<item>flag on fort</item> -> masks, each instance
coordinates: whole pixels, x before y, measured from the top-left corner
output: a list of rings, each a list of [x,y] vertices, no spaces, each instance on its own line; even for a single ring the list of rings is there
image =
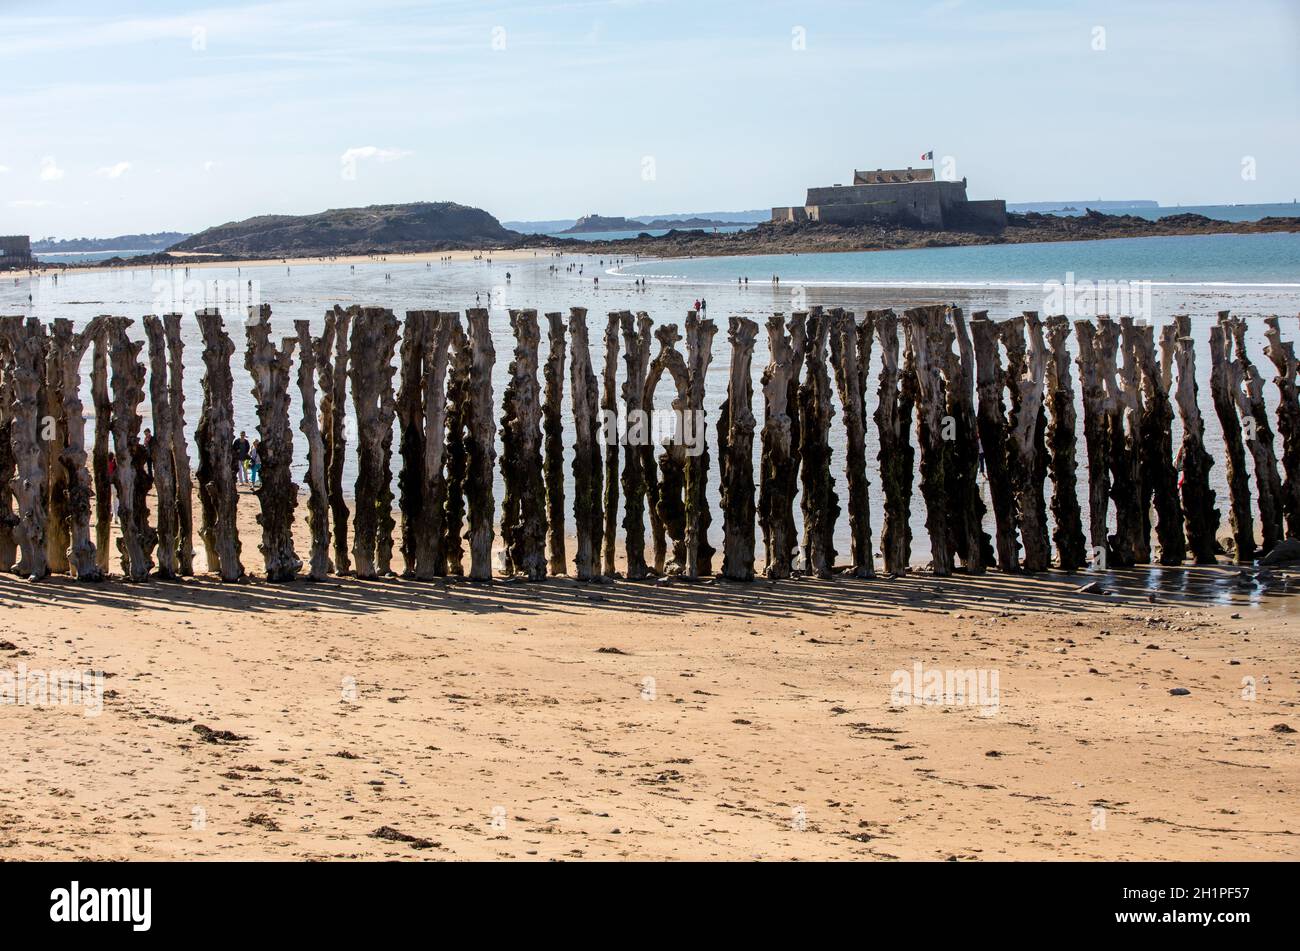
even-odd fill
[[[921,160],[933,160],[933,151],[931,150],[921,155]]]

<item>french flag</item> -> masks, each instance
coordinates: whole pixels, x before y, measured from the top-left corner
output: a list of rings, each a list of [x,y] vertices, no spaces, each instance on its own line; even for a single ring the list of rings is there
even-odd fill
[[[932,150],[922,154],[920,157],[921,160],[933,160],[933,152]]]

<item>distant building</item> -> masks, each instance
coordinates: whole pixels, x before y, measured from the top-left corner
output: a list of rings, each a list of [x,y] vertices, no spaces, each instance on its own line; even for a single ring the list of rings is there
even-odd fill
[[[776,207],[772,209],[772,222],[813,221],[850,225],[889,222],[939,230],[966,227],[1003,228],[1006,224],[1006,204],[1004,200],[968,200],[966,178],[959,181],[936,180],[933,169],[854,170],[852,186],[837,185],[809,188],[804,206]]]
[[[31,266],[33,262],[31,253],[30,240],[29,236],[0,236],[0,270],[18,268],[26,268]]]

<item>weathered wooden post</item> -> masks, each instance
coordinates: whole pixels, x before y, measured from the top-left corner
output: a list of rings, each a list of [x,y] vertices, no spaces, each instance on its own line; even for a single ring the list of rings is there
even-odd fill
[[[318,581],[325,579],[333,568],[330,559],[330,535],[325,442],[317,409],[317,389],[318,359],[323,350],[328,360],[328,346],[323,339],[311,337],[309,320],[294,320],[298,351],[300,355],[297,379],[302,413],[299,428],[307,443],[307,466],[306,481],[309,492],[307,522],[311,537],[308,576],[309,580]]]
[[[400,383],[396,401],[396,415],[399,433],[399,452],[402,462],[398,477],[402,540],[400,546],[405,565],[404,577],[415,577],[418,569],[417,540],[418,526],[422,511],[425,480],[424,357],[427,324],[433,313],[428,311],[407,311],[403,324],[400,351]]]
[[[170,453],[175,484],[176,504],[176,570],[180,576],[192,576],[194,572],[193,517],[194,482],[185,431],[183,342],[181,336],[182,314],[170,313],[162,317],[168,355],[168,400],[172,418],[172,438]]]
[[[16,316],[0,316],[0,571],[10,571],[14,566],[17,555],[17,543],[13,532],[19,521],[14,508],[14,483],[16,464],[12,441],[14,413],[14,395],[13,388],[14,366],[13,341],[16,336],[14,327],[20,324],[21,318]]]
[[[1088,459],[1089,481],[1089,540],[1092,551],[1100,556],[1098,567],[1106,567],[1109,548],[1107,517],[1110,497],[1109,420],[1107,406],[1108,392],[1101,375],[1101,362],[1097,353],[1097,328],[1091,320],[1076,320],[1074,324],[1076,340],[1079,351],[1077,362],[1080,374],[1084,415],[1084,436]]]
[[[538,374],[540,331],[536,309],[509,311],[516,344],[505,394],[502,421],[502,472],[505,484],[502,524],[502,533],[506,546],[507,565],[511,572],[521,572],[531,581],[543,580],[546,576],[546,540],[547,518],[542,456],[541,404]]]
[[[569,330],[571,353],[571,396],[576,435],[573,469],[575,486],[574,507],[577,549],[575,564],[578,581],[588,581],[599,575],[603,524],[601,492],[602,474],[600,446],[599,393],[591,361],[586,308],[570,307]]]
[[[237,581],[243,577],[243,567],[240,561],[241,546],[237,526],[237,492],[232,447],[234,439],[233,408],[233,381],[230,365],[235,346],[224,328],[220,312],[214,309],[205,309],[196,314],[204,342],[203,408],[197,430],[198,458],[197,476],[201,509],[200,537],[204,544],[209,571],[217,572],[222,581]]]
[[[70,540],[69,561],[71,574],[80,581],[99,581],[104,577],[97,564],[96,550],[90,536],[90,522],[92,491],[91,477],[86,465],[84,412],[80,394],[80,364],[98,328],[93,319],[91,325],[81,332],[72,335],[61,362],[63,376],[61,386],[65,441],[58,460],[67,475],[65,502],[68,534]],[[58,317],[55,322],[56,338],[71,330],[71,322]]]
[[[920,451],[921,490],[926,506],[926,523],[931,542],[933,572],[939,576],[951,575],[953,567],[949,510],[951,503],[945,478],[950,468],[946,460],[947,444],[943,437],[946,400],[942,370],[944,363],[943,307],[931,306],[911,309],[905,313],[906,326],[915,360],[919,409],[918,428]]]
[[[446,574],[446,554],[444,548],[447,493],[444,466],[446,455],[447,423],[448,410],[446,392],[452,330],[459,317],[455,313],[433,312],[425,325],[426,337],[424,348],[424,480],[421,509],[416,532],[416,577],[425,581]]]
[[[684,498],[686,518],[686,577],[693,579],[712,572],[712,557],[715,551],[708,542],[708,530],[712,522],[706,494],[709,464],[706,435],[707,431],[704,403],[706,373],[711,362],[712,341],[717,329],[713,321],[701,318],[691,310],[687,315],[686,331],[688,384],[688,410],[680,417],[683,433],[689,434],[685,474]]]
[[[398,321],[390,309],[364,308],[353,316],[350,345],[349,368],[358,435],[358,468],[354,491],[355,509],[352,554],[357,578],[378,578],[384,555],[382,550],[385,527],[391,533],[391,471],[388,459],[395,408],[392,394],[393,360],[398,334]],[[390,533],[387,542],[391,552]]]
[[[830,314],[829,344],[836,385],[843,411],[846,436],[846,472],[848,488],[848,507],[851,543],[852,571],[856,577],[874,577],[874,565],[865,448],[865,400],[858,348],[858,327],[853,313],[835,309]]]
[[[619,312],[610,312],[607,316],[607,324],[604,336],[605,350],[601,404],[605,459],[604,472],[604,503],[603,572],[606,577],[615,576],[615,565],[619,487],[619,471],[618,462],[620,449],[617,427],[617,398],[616,379],[621,318]]]
[[[10,483],[17,509],[12,533],[20,556],[15,572],[33,581],[39,581],[49,574],[45,540],[46,513],[45,500],[45,455],[41,441],[43,403],[41,397],[47,342],[44,327],[36,318],[5,318],[3,329],[8,341],[9,361],[8,388],[11,399],[10,438],[16,472]]]
[[[1116,510],[1116,529],[1112,554],[1112,564],[1125,566],[1150,562],[1149,504],[1142,485],[1140,465],[1142,400],[1140,372],[1136,357],[1136,327],[1132,317],[1120,317],[1118,352],[1124,356],[1121,370],[1112,362],[1104,365],[1107,381],[1115,384],[1114,399],[1110,401],[1110,458],[1112,466],[1112,495]],[[1099,320],[1101,334],[1114,333],[1115,322],[1103,315]]]
[[[92,363],[91,390],[95,424],[91,458],[91,469],[94,497],[96,561],[102,575],[109,574],[111,554],[110,547],[113,515],[112,502],[113,487],[109,477],[108,459],[110,451],[111,417],[112,410],[109,389],[108,359],[110,320],[104,315],[95,321]]]
[[[1266,556],[1285,536],[1283,514],[1283,485],[1278,471],[1273,432],[1269,420],[1263,394],[1263,379],[1248,355],[1245,338],[1246,321],[1239,317],[1228,320],[1236,351],[1233,393],[1240,417],[1245,420],[1244,431],[1245,442],[1251,453],[1256,480],[1262,534],[1260,554]]]
[[[870,311],[881,346],[882,367],[879,379],[877,407],[873,417],[877,425],[879,448],[878,454],[884,499],[884,520],[881,537],[881,548],[885,572],[900,577],[909,570],[911,547],[910,511],[915,456],[910,437],[915,393],[915,370],[911,356],[910,339],[907,345],[907,366],[900,367],[898,318],[893,310]]]
[[[543,431],[544,435],[544,480],[546,492],[548,566],[551,576],[564,577],[567,573],[565,507],[563,465],[564,454],[562,412],[566,355],[566,330],[561,312],[546,312],[549,350],[544,369]]]
[[[970,326],[977,365],[976,382],[978,397],[977,426],[995,523],[995,552],[999,569],[1006,573],[1019,572],[1019,544],[1016,525],[1014,492],[1008,462],[1010,431],[1003,394],[1007,379],[999,349],[1001,334],[1000,325],[988,319],[986,311],[974,313]]]
[[[158,544],[157,553],[157,576],[163,579],[174,579],[180,575],[177,558],[178,536],[178,515],[177,488],[172,457],[175,423],[171,406],[167,359],[167,345],[162,319],[154,314],[143,317],[150,363],[149,389],[153,428],[153,442],[147,450],[152,459],[156,495]]]
[[[1186,556],[1186,547],[1181,506],[1178,493],[1178,474],[1173,462],[1172,424],[1174,415],[1169,393],[1171,381],[1169,367],[1173,360],[1174,327],[1171,323],[1162,336],[1163,360],[1158,364],[1156,359],[1153,327],[1141,327],[1137,342],[1137,357],[1142,376],[1144,414],[1141,423],[1142,441],[1140,453],[1141,475],[1144,497],[1148,496],[1154,504],[1160,564],[1170,566],[1182,564]]]
[[[1218,322],[1211,330],[1210,341],[1212,399],[1222,429],[1226,452],[1227,478],[1231,503],[1230,519],[1235,545],[1235,558],[1238,563],[1249,563],[1255,558],[1256,550],[1248,475],[1239,419],[1233,393],[1238,384],[1231,355],[1232,340],[1227,311],[1220,312]]]
[[[469,529],[468,534],[471,562],[469,578],[473,580],[490,580],[492,576],[492,545],[494,534],[495,503],[493,483],[496,455],[496,427],[494,418],[491,373],[496,358],[489,328],[489,315],[487,309],[475,308],[467,311],[468,335],[472,353],[469,383],[469,462],[467,486]]]
[[[128,580],[141,581],[147,579],[153,566],[152,554],[158,536],[148,523],[147,495],[150,485],[146,464],[146,452],[139,439],[141,424],[139,408],[144,399],[145,369],[139,358],[144,343],[130,341],[126,332],[132,321],[125,318],[114,318],[110,335],[109,359],[112,372],[113,410],[113,441],[117,459],[116,486],[118,493],[118,518],[121,534],[118,544],[123,572]]]
[[[681,574],[686,564],[684,487],[686,455],[685,415],[689,402],[689,381],[686,360],[676,346],[681,337],[677,324],[665,324],[655,329],[654,335],[661,348],[649,365],[641,405],[650,418],[654,418],[655,408],[654,393],[663,374],[668,373],[674,385],[674,397],[671,403],[678,424],[675,438],[666,444],[656,466],[653,443],[649,442],[642,449],[642,469],[647,488],[653,546],[655,571],[660,574]],[[671,563],[667,559],[667,542],[671,538],[673,548]]]
[[[770,578],[789,578],[793,567],[793,552],[797,543],[794,516],[794,498],[798,486],[799,458],[797,454],[798,408],[797,395],[806,339],[803,313],[792,315],[788,335],[785,330],[786,322],[782,314],[776,312],[767,321],[770,360],[761,378],[765,406],[760,465],[759,521],[764,539],[766,576]]]
[[[1047,317],[1046,324],[1049,355],[1047,379],[1047,402],[1050,408],[1050,420],[1046,438],[1050,451],[1050,474],[1053,486],[1051,509],[1054,524],[1053,539],[1057,550],[1058,566],[1064,571],[1073,572],[1087,564],[1086,546],[1077,491],[1076,468],[1076,411],[1070,356],[1066,345],[1072,329],[1068,320],[1063,314]]]
[[[982,527],[985,506],[978,486],[978,476],[980,464],[978,426],[975,406],[976,362],[969,331],[961,308],[952,306],[945,309],[943,345],[946,407],[945,427],[951,425],[947,457],[950,468],[946,481],[952,488],[956,515],[951,521],[956,550],[968,572],[980,575],[995,558],[990,542]]]
[[[1174,356],[1178,370],[1176,397],[1183,429],[1183,436],[1176,466],[1182,473],[1181,493],[1187,542],[1197,564],[1215,564],[1218,544],[1216,536],[1221,516],[1215,505],[1215,493],[1209,486],[1209,472],[1213,462],[1204,448],[1204,424],[1198,407],[1194,341],[1191,336],[1190,316],[1179,315],[1174,318],[1177,336]]]
[[[652,421],[647,416],[644,405],[645,386],[650,358],[652,321],[643,311],[634,318],[630,311],[622,311],[620,315],[627,378],[622,387],[627,429],[624,441],[624,460],[622,483],[625,506],[623,521],[626,559],[626,577],[633,580],[645,578],[649,573],[645,558],[645,529],[644,518],[647,493],[646,479],[643,473],[644,447],[653,445]]]
[[[448,379],[446,393],[446,501],[444,519],[443,547],[447,574],[458,577],[464,576],[464,550],[465,486],[468,469],[468,452],[467,437],[469,413],[469,381],[472,356],[469,340],[462,327],[459,313],[452,312],[444,316],[450,327]]]
[[[801,505],[804,523],[803,544],[804,571],[822,579],[831,578],[834,568],[834,526],[840,511],[831,468],[832,458],[829,435],[833,411],[831,404],[831,387],[827,366],[827,344],[834,317],[818,307],[813,307],[807,321],[806,376],[799,394],[800,413],[802,498]]]
[[[757,323],[747,318],[732,316],[729,320],[728,338],[732,348],[727,395],[718,421],[718,449],[721,478],[721,501],[724,517],[724,548],[722,576],[731,580],[750,581],[754,578],[755,541],[755,490],[753,466],[753,436],[756,423],[752,409],[752,355],[758,331]]]
[[[344,309],[336,305],[325,317],[325,339],[334,347],[332,361],[328,346],[317,356],[322,369],[322,429],[326,444],[326,470],[331,514],[335,572],[341,576],[351,572],[348,539],[349,511],[343,489],[343,475],[346,458],[348,364],[350,353],[350,330],[353,318],[360,313],[360,308],[355,306]]]
[[[1024,373],[1015,381],[1019,394],[1018,407],[1011,421],[1010,432],[1013,464],[1011,470],[1016,506],[1017,522],[1023,547],[1023,570],[1031,574],[1051,568],[1051,552],[1045,513],[1046,509],[1042,473],[1043,460],[1039,456],[1040,426],[1047,358],[1041,323],[1036,312],[1026,311],[1023,317],[1028,346]]]
[[[68,350],[73,344],[73,334],[70,320],[61,324],[56,318],[52,332],[47,339],[41,392],[42,412],[41,438],[46,478],[44,490],[46,511],[45,541],[47,569],[54,574],[69,574],[68,552],[71,542],[68,527],[67,494],[68,474],[58,459],[66,443],[66,422],[62,405],[63,364]]]
[[[256,492],[261,511],[256,519],[262,528],[262,541],[259,548],[263,555],[267,580],[273,582],[293,581],[303,566],[294,549],[292,531],[299,487],[292,480],[293,439],[289,416],[289,386],[293,352],[297,337],[284,337],[278,349],[271,338],[270,305],[249,307],[245,364],[253,382],[252,392],[258,417],[259,453],[261,461],[261,483]]]
[[[1279,393],[1278,428],[1283,440],[1282,462],[1285,479],[1283,484],[1281,506],[1286,519],[1288,537],[1300,539],[1300,363],[1297,359],[1293,342],[1283,342],[1278,317],[1274,316],[1265,319],[1267,344],[1265,353],[1278,371],[1273,381]]]

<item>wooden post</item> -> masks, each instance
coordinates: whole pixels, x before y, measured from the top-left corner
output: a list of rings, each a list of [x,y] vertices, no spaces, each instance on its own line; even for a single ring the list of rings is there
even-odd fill
[[[300,355],[297,378],[302,414],[299,429],[307,442],[307,466],[306,481],[309,493],[307,521],[311,539],[308,578],[313,581],[325,580],[332,568],[330,557],[330,535],[325,443],[317,410],[317,390],[318,358],[323,350],[328,360],[328,347],[321,338],[312,339],[309,320],[294,320],[298,350]]]
[[[575,516],[577,549],[575,560],[577,578],[581,581],[591,580],[600,574],[600,552],[603,525],[601,491],[602,477],[598,388],[591,361],[586,308],[570,308],[569,329],[571,352],[571,395],[576,434],[573,468],[575,487],[574,512]]]
[[[776,312],[767,321],[770,361],[761,378],[765,405],[760,466],[759,520],[765,545],[766,576],[770,578],[789,578],[793,567],[793,553],[797,542],[793,508],[798,485],[799,460],[797,454],[798,406],[797,395],[806,339],[803,313],[792,315],[788,335],[785,330],[786,322],[782,314]]]
[[[399,432],[399,452],[402,462],[398,477],[402,540],[401,551],[405,565],[404,577],[414,578],[418,569],[417,534],[422,511],[425,480],[424,349],[428,323],[433,313],[428,311],[407,311],[403,324],[400,351],[400,386],[396,401],[396,414]]]
[[[491,374],[495,360],[495,353],[489,329],[489,315],[487,309],[475,308],[467,311],[468,333],[472,356],[469,383],[469,463],[467,485],[469,528],[468,534],[471,562],[469,578],[473,580],[490,580],[492,576],[492,544],[494,535],[495,501],[493,490],[493,478],[496,456],[496,429],[494,417]]]
[[[564,577],[567,573],[565,507],[563,463],[564,456],[562,410],[566,356],[566,330],[561,312],[547,312],[549,350],[544,369],[544,399],[543,410],[544,460],[543,464],[548,528],[548,568],[551,576]]]
[[[1018,407],[1011,421],[1010,433],[1013,464],[1011,470],[1016,506],[1016,517],[1023,547],[1022,569],[1031,574],[1051,568],[1051,553],[1045,514],[1046,510],[1043,479],[1043,461],[1040,457],[1041,423],[1047,358],[1041,323],[1036,312],[1024,312],[1023,320],[1028,346],[1024,372],[1015,382],[1019,394]]]
[[[829,329],[830,354],[839,398],[843,408],[846,437],[846,473],[848,488],[848,506],[851,542],[852,571],[857,578],[874,577],[874,560],[870,519],[869,490],[866,468],[865,439],[865,400],[858,347],[858,327],[853,313],[836,309],[831,311],[831,325]]]
[[[9,361],[9,393],[12,399],[10,439],[16,472],[10,483],[17,509],[17,521],[12,530],[21,558],[14,571],[32,581],[39,581],[49,574],[45,540],[46,513],[45,500],[45,455],[41,441],[43,403],[41,398],[47,342],[44,328],[36,318],[7,318],[3,328],[8,341]]]
[[[684,498],[686,519],[685,526],[686,560],[685,576],[692,579],[712,573],[712,557],[715,551],[708,542],[708,530],[712,522],[706,493],[709,465],[709,456],[706,438],[706,415],[704,407],[705,381],[711,358],[712,341],[717,329],[713,321],[701,318],[693,311],[689,311],[686,320],[688,391],[688,410],[680,418],[683,432],[689,432],[699,444],[688,449],[686,461]]]
[[[1215,564],[1218,547],[1217,534],[1221,516],[1215,505],[1215,493],[1209,486],[1209,474],[1213,461],[1204,448],[1204,424],[1198,407],[1194,341],[1191,336],[1190,316],[1180,315],[1174,317],[1177,337],[1174,356],[1178,370],[1176,397],[1183,429],[1183,436],[1176,466],[1182,473],[1181,493],[1187,542],[1197,564]]]
[[[69,574],[68,552],[71,542],[68,527],[67,493],[69,476],[59,460],[67,439],[65,418],[62,403],[63,364],[74,342],[71,321],[61,322],[56,318],[52,334],[47,338],[41,391],[42,411],[41,439],[46,479],[44,488],[46,512],[45,540],[47,568],[52,574]]]
[[[123,572],[129,581],[146,580],[153,566],[152,554],[158,536],[148,523],[147,495],[150,485],[146,464],[146,451],[140,441],[141,418],[138,409],[144,398],[145,369],[139,358],[144,343],[131,341],[125,332],[132,322],[125,318],[114,318],[110,338],[109,360],[112,372],[113,410],[113,441],[117,459],[116,486],[118,493],[118,520],[121,533],[118,544]]]
[[[755,490],[753,464],[753,438],[756,422],[753,414],[752,357],[758,330],[757,322],[733,315],[729,320],[728,338],[732,348],[727,395],[718,422],[718,449],[721,478],[721,503],[724,515],[724,551],[722,575],[732,580],[751,581],[754,577],[755,541]]]
[[[85,423],[80,391],[80,364],[98,328],[93,319],[90,325],[80,333],[73,334],[61,361],[62,377],[61,386],[65,441],[59,460],[67,476],[66,491],[67,530],[70,541],[69,564],[72,575],[79,581],[100,581],[103,577],[97,563],[96,550],[90,536],[90,521],[92,493],[91,477],[86,465],[87,455],[85,448]],[[71,330],[71,322],[59,317],[55,322],[56,338]]]
[[[900,368],[898,318],[893,310],[868,311],[868,317],[873,321],[881,346],[881,371],[879,379],[877,408],[873,417],[877,426],[879,450],[877,458],[880,465],[884,503],[884,520],[881,537],[881,547],[885,572],[897,576],[906,574],[910,566],[911,541],[910,512],[915,455],[910,439],[915,390],[915,365]],[[908,363],[912,363],[910,341],[907,345]]]
[[[652,322],[647,314],[641,312],[634,318],[631,312],[625,310],[619,314],[623,339],[627,378],[622,387],[627,430],[624,446],[624,461],[622,484],[625,506],[623,521],[626,559],[626,577],[633,580],[645,578],[649,573],[645,558],[645,530],[644,519],[647,488],[643,472],[644,448],[652,445],[652,421],[646,414],[644,405],[646,381],[650,356]]]
[[[1263,379],[1248,355],[1245,338],[1246,321],[1239,317],[1228,320],[1236,351],[1233,393],[1240,417],[1246,422],[1243,427],[1245,442],[1251,454],[1255,473],[1262,534],[1260,554],[1266,556],[1285,536],[1283,513],[1283,485],[1278,470],[1273,434],[1263,395]]]
[[[943,307],[930,306],[908,310],[905,315],[907,331],[914,355],[919,409],[918,431],[920,448],[921,489],[927,512],[926,523],[931,542],[933,572],[940,577],[952,574],[953,558],[949,512],[951,501],[945,479],[950,468],[946,461],[947,445],[943,437],[943,419],[946,403],[943,375]]]
[[[969,573],[982,574],[995,557],[990,542],[982,527],[985,507],[978,483],[980,462],[978,428],[975,406],[976,362],[970,335],[961,308],[947,307],[943,327],[943,351],[947,418],[951,420],[952,436],[947,440],[950,471],[946,481],[953,487],[956,516],[951,522],[957,553]]]
[[[1288,537],[1300,539],[1300,364],[1297,360],[1293,342],[1283,342],[1278,317],[1273,316],[1265,319],[1267,344],[1265,353],[1278,371],[1273,381],[1279,393],[1278,418],[1278,429],[1283,439],[1282,463],[1285,480],[1283,484],[1281,505],[1286,521]]]
[[[19,518],[14,509],[14,480],[16,476],[16,463],[12,439],[14,415],[14,356],[12,344],[17,335],[17,328],[21,326],[21,316],[0,316],[0,571],[8,572],[13,569],[17,556],[17,543],[14,533]]]
[[[1111,563],[1117,567],[1148,563],[1150,559],[1149,505],[1145,503],[1139,463],[1142,438],[1140,423],[1142,415],[1140,370],[1135,357],[1136,328],[1132,317],[1121,317],[1117,332],[1114,321],[1103,315],[1099,320],[1099,333],[1103,335],[1105,357],[1103,364],[1107,385],[1114,385],[1113,398],[1107,401],[1110,412],[1109,452],[1112,469],[1111,491],[1116,511],[1116,529],[1111,555]],[[1123,355],[1123,367],[1119,369],[1113,355],[1117,353]],[[1117,350],[1111,342],[1117,335],[1119,343]]]
[[[1110,495],[1109,430],[1109,418],[1107,414],[1107,391],[1101,375],[1101,363],[1097,353],[1097,327],[1090,320],[1076,320],[1074,324],[1076,340],[1079,350],[1077,362],[1081,378],[1085,444],[1088,457],[1089,481],[1089,542],[1099,567],[1105,567],[1109,548],[1107,519]]]
[[[1249,483],[1239,418],[1233,392],[1237,385],[1231,353],[1232,341],[1227,312],[1220,312],[1218,323],[1211,329],[1210,342],[1212,399],[1220,422],[1226,449],[1227,479],[1231,502],[1230,519],[1235,545],[1235,560],[1242,565],[1253,561],[1256,551]]]
[[[345,310],[336,305],[325,317],[325,339],[333,343],[333,359],[331,363],[328,347],[318,356],[322,368],[328,367],[328,373],[322,379],[322,426],[327,452],[326,469],[331,515],[335,570],[341,576],[351,572],[348,538],[349,511],[343,490],[343,474],[346,457],[347,385],[349,375],[350,331],[353,318],[360,313],[360,308],[353,306]]]
[[[472,353],[458,313],[444,314],[450,328],[450,361],[446,397],[447,414],[446,425],[446,498],[443,543],[447,574],[458,577],[463,576],[465,500],[465,485],[468,469],[467,435],[469,414],[469,381]]]
[[[977,426],[995,523],[995,552],[999,569],[1006,573],[1019,572],[1019,548],[1015,512],[1015,499],[1009,465],[1010,431],[1003,394],[1007,379],[999,349],[1002,332],[999,325],[988,319],[986,311],[974,313],[970,326],[977,365],[976,382],[978,397]]]
[[[354,315],[350,342],[349,369],[358,436],[358,470],[354,490],[355,510],[352,553],[357,578],[373,579],[380,576],[384,554],[381,547],[385,529],[391,522],[391,472],[388,460],[395,407],[392,395],[393,360],[398,334],[398,321],[389,309],[365,308]],[[388,544],[391,552],[391,537],[389,533]]]
[[[834,526],[840,511],[831,468],[832,458],[829,435],[833,410],[831,404],[831,386],[826,364],[828,339],[834,317],[815,306],[809,314],[806,354],[807,373],[799,394],[800,411],[802,496],[801,505],[804,523],[803,544],[804,571],[822,579],[831,578],[834,568]]]
[[[108,382],[108,347],[110,323],[108,317],[102,316],[94,321],[95,327],[93,346],[91,389],[95,423],[91,462],[94,497],[96,561],[102,575],[107,576],[110,568],[110,549],[113,512],[111,501],[113,489],[108,472],[109,443],[111,430],[111,405]]]
[[[617,415],[617,399],[616,378],[619,348],[620,316],[618,312],[610,312],[607,317],[607,325],[604,336],[605,354],[601,403],[605,458],[604,475],[604,529],[603,548],[605,577],[613,577],[615,573],[617,518],[619,495],[619,444],[616,421]]]
[[[168,401],[172,418],[172,440],[169,449],[175,483],[176,505],[176,570],[179,575],[187,577],[194,574],[193,513],[194,482],[185,431],[186,422],[185,415],[183,344],[181,336],[182,314],[170,313],[163,316],[164,332],[168,354]]]
[[[1153,327],[1142,327],[1138,336],[1136,354],[1142,377],[1143,395],[1142,441],[1140,451],[1141,481],[1145,498],[1149,497],[1156,510],[1156,532],[1159,545],[1159,563],[1168,566],[1181,565],[1187,556],[1183,522],[1183,515],[1178,493],[1178,473],[1174,465],[1172,436],[1173,408],[1169,398],[1170,380],[1169,367],[1173,360],[1174,327],[1171,323],[1162,336],[1163,360],[1158,364],[1156,359]]]
[[[238,495],[234,476],[235,466],[232,450],[234,438],[233,409],[233,379],[229,365],[235,348],[224,328],[219,310],[208,309],[196,313],[204,342],[203,408],[197,430],[199,464],[197,473],[201,510],[200,536],[205,546],[209,571],[216,572],[223,581],[238,581],[244,576],[240,560],[241,547],[237,526]]]
[[[509,311],[516,344],[505,394],[502,421],[502,471],[505,487],[501,533],[506,545],[506,563],[510,572],[522,572],[528,580],[537,581],[546,578],[546,537],[547,521],[542,462],[541,407],[538,374],[540,333],[536,309]]]
[[[1047,402],[1050,408],[1050,421],[1046,436],[1050,452],[1050,472],[1053,488],[1051,511],[1054,524],[1053,538],[1061,571],[1074,572],[1087,564],[1086,545],[1077,491],[1076,430],[1077,417],[1070,359],[1067,344],[1071,329],[1068,319],[1061,314],[1046,319],[1049,354],[1047,378]]]
[[[660,574],[681,574],[686,565],[684,488],[686,451],[684,436],[685,415],[689,402],[689,382],[686,360],[676,346],[681,337],[677,324],[665,324],[655,329],[654,336],[661,346],[647,372],[642,401],[643,410],[653,419],[655,411],[654,393],[664,372],[671,376],[675,394],[671,404],[679,424],[677,436],[666,445],[656,464],[652,443],[642,447],[642,470],[646,481],[653,545],[655,571]],[[667,543],[671,538],[673,550],[671,562],[667,560]]]
[[[450,353],[449,349],[453,328],[459,321],[455,312],[434,312],[426,323],[426,338],[424,348],[424,481],[421,510],[416,533],[416,577],[425,580],[446,575],[446,553],[444,549],[447,488],[444,466],[447,454],[447,426],[448,408],[446,390]]]
[[[270,305],[249,308],[246,332],[247,340],[245,366],[253,381],[252,393],[258,418],[259,454],[261,461],[261,483],[256,492],[261,511],[256,520],[262,528],[262,541],[259,547],[264,559],[267,580],[273,582],[293,581],[303,566],[294,549],[292,531],[299,487],[292,480],[293,439],[289,416],[289,385],[293,351],[297,337],[284,337],[278,349],[271,339]]]
[[[153,441],[148,450],[152,459],[158,516],[157,576],[163,579],[174,579],[180,575],[177,559],[178,535],[178,520],[177,487],[172,457],[175,423],[171,406],[167,361],[167,345],[162,319],[154,314],[143,317],[150,361],[149,388],[153,427]]]

